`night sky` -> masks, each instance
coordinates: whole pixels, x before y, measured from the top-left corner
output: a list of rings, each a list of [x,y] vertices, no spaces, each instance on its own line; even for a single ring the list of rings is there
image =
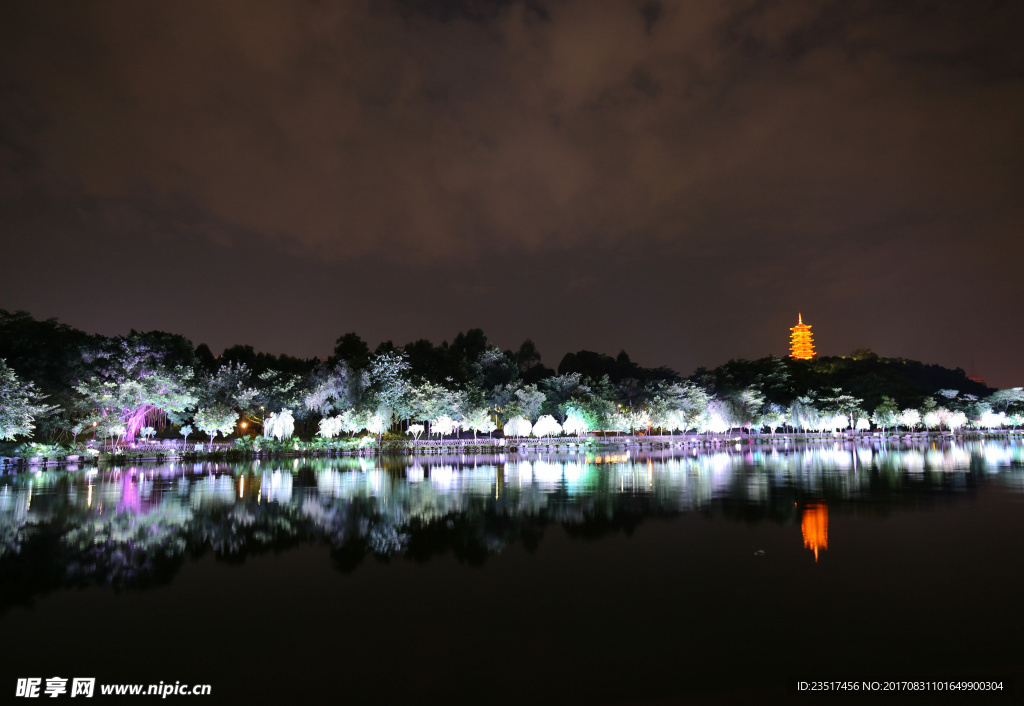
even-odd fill
[[[354,330],[369,342],[452,339],[458,331],[478,326],[501,348],[515,348],[529,336],[552,368],[568,350],[626,351],[643,366],[667,365],[684,374],[734,358],[785,354],[798,310],[814,328],[820,355],[846,355],[857,347],[973,371],[1000,387],[1024,384],[1021,272],[1024,206],[1024,2],[763,1],[417,0],[54,3],[24,0],[0,3],[0,306],[109,335],[154,328],[183,334],[218,351],[234,343],[304,357],[329,355],[339,334]]]

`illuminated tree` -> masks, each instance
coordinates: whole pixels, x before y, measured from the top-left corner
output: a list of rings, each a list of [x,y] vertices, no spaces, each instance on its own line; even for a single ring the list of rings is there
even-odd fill
[[[367,422],[366,428],[370,433],[378,436],[378,440],[390,425],[390,420],[386,418],[380,412],[376,412],[370,416]]]
[[[37,417],[54,410],[54,406],[41,404],[42,396],[38,394],[32,382],[22,382],[14,370],[7,366],[5,359],[0,359],[0,440],[11,440],[20,435],[30,435],[35,428],[34,423]]]
[[[552,415],[556,415],[561,419],[565,419],[566,406],[572,398],[589,394],[590,390],[582,381],[581,373],[575,372],[546,378],[540,381],[539,386],[543,389],[544,410]],[[533,418],[532,410],[526,410],[528,418]]]
[[[291,438],[294,432],[294,419],[290,409],[284,409],[278,414],[273,412],[265,419],[263,427],[264,433],[264,437],[268,438],[273,437],[280,441],[284,439]]]
[[[232,432],[239,416],[235,409],[225,404],[215,403],[207,407],[200,407],[195,414],[194,420],[199,430],[209,435],[211,445],[218,432],[226,437]]]
[[[340,412],[361,401],[364,392],[369,382],[367,374],[353,371],[347,363],[343,361],[334,366],[328,373],[321,372],[315,377],[311,388],[305,395],[303,401],[306,408],[320,415],[327,415],[335,411]]]
[[[652,426],[671,433],[677,426],[677,418],[674,414],[677,406],[674,397],[666,393],[661,384],[656,383],[648,387],[648,400],[646,408]]]
[[[596,431],[612,428],[610,419],[616,413],[616,404],[597,395],[593,394],[589,396],[573,398],[566,408],[567,414],[574,413],[585,421],[590,431]]]
[[[829,430],[838,431],[843,430],[850,427],[850,418],[840,412],[831,416],[827,416],[828,420],[827,424],[824,428]]]
[[[556,435],[562,433],[562,426],[550,415],[542,415],[533,426],[532,432],[535,437],[542,437]]]
[[[183,444],[187,446],[187,438],[194,430],[192,426],[186,424],[180,428],[180,431],[183,436]]]
[[[258,375],[254,384],[259,394],[251,401],[251,409],[269,410],[274,409],[294,409],[302,411],[306,410],[304,401],[308,391],[304,388],[302,376],[284,371],[271,369],[263,372]]]
[[[507,420],[520,416],[530,420],[538,418],[547,398],[546,394],[538,389],[537,385],[529,384],[514,383],[500,388],[496,388],[492,396],[496,408],[500,406],[502,419]]]
[[[440,385],[427,381],[412,387],[409,395],[410,419],[427,422],[442,415],[453,411],[450,404],[450,394],[448,390]],[[426,432],[429,436],[432,431],[427,427]]]
[[[954,432],[958,429],[966,426],[968,421],[967,416],[963,411],[953,411],[945,420],[947,428],[952,432]]]
[[[564,433],[570,435],[579,436],[585,434],[591,430],[584,413],[579,409],[570,405],[566,411],[566,419],[563,428]]]
[[[496,425],[490,417],[489,410],[485,407],[477,407],[470,410],[462,421],[461,426],[463,430],[473,430],[475,440],[478,432],[489,433],[496,429]]]
[[[459,428],[459,424],[453,420],[449,415],[443,415],[430,421],[431,433],[436,433],[441,437],[451,434]]]
[[[419,436],[424,433],[425,428],[423,424],[410,424],[406,432],[406,433],[414,435],[414,439],[418,440]]]
[[[625,414],[621,407],[608,415],[606,421],[606,429],[618,432],[625,432],[630,430],[630,420],[628,416],[628,409]]]
[[[505,422],[504,427],[504,435],[518,438],[531,435],[532,425],[530,421],[520,416],[512,418]]]
[[[218,367],[216,372],[206,378],[198,392],[199,405],[203,406],[214,402],[218,402],[226,404],[244,412],[252,407],[260,392],[254,385],[254,376],[244,362],[228,362]]]
[[[375,410],[375,419],[371,418],[372,424],[368,429],[377,429],[378,441],[382,435],[391,425],[395,419],[406,419],[411,411],[411,386],[407,378],[410,366],[404,353],[388,351],[376,355],[370,360],[368,369],[369,389],[369,407]]]
[[[808,395],[799,397],[790,405],[789,412],[789,417],[794,427],[799,427],[805,431],[816,430],[820,428],[823,415],[816,405],[814,398]]]
[[[330,439],[340,434],[343,429],[343,418],[341,414],[334,417],[325,417],[319,421],[319,426],[318,435],[324,438]]]
[[[924,423],[924,417],[928,414],[934,412],[938,406],[935,400],[931,397],[925,397],[922,401],[921,405],[919,409],[922,417],[922,423]]]
[[[351,436],[356,434],[366,428],[369,422],[369,413],[353,409],[349,409],[340,415],[340,419],[341,429]]]
[[[887,428],[894,427],[899,421],[899,413],[898,408],[894,400],[887,396],[883,396],[882,401],[876,408],[872,417],[873,423],[881,429],[884,435]]]
[[[85,403],[92,411],[87,420],[111,428],[124,426],[124,436],[129,440],[133,439],[142,427],[162,421],[168,415],[179,415],[197,403],[198,398],[191,385],[193,376],[193,369],[178,365],[171,367],[166,361],[174,359],[151,335],[133,333],[130,337],[111,339],[83,354],[86,363],[92,367],[93,376],[73,387],[83,396]],[[116,421],[106,419],[112,416]]]
[[[682,417],[683,430],[690,429],[696,429],[705,421],[710,395],[703,389],[691,383],[684,386],[684,394],[678,402]]]
[[[688,422],[686,414],[683,410],[675,409],[671,409],[661,420],[660,427],[672,434],[676,431],[684,431],[688,428]]]
[[[914,430],[921,421],[921,415],[919,411],[915,409],[905,409],[900,412],[898,420],[900,425],[906,427],[911,430]]]
[[[818,404],[824,413],[831,416],[842,415],[847,417],[847,422],[841,427],[853,426],[856,422],[856,418],[864,414],[860,409],[863,400],[846,393],[840,388],[832,388],[832,394],[823,396],[818,399]]]
[[[721,400],[713,399],[709,401],[706,414],[702,421],[701,430],[709,433],[719,434],[727,432],[731,427],[731,422],[727,420],[728,411],[726,405]]]
[[[647,410],[642,408],[630,408],[632,409],[623,408],[622,413],[626,421],[627,426],[631,434],[638,429],[648,429],[651,425],[651,418]]]
[[[990,410],[987,410],[980,415],[979,424],[982,428],[991,429],[989,430],[1009,424],[1009,420],[1004,412],[995,413]]]
[[[769,403],[765,405],[761,418],[761,423],[765,426],[769,428],[771,434],[774,435],[777,428],[785,424],[787,417],[786,411],[779,404]]]
[[[723,416],[730,423],[730,427],[744,427],[750,434],[751,428],[761,427],[761,411],[765,401],[764,395],[754,386],[750,386],[725,398],[722,410]]]
[[[1016,387],[1012,388],[1004,389],[999,390],[984,400],[991,408],[995,412],[1005,412],[1009,417],[1013,412],[1024,410],[1024,387]]]

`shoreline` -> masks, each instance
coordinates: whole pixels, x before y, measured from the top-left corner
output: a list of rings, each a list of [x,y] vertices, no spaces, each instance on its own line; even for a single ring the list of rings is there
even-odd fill
[[[207,444],[189,445],[183,450],[172,444],[152,444],[152,449],[120,447],[123,453],[106,453],[96,457],[77,455],[49,458],[0,457],[0,469],[2,473],[61,468],[69,472],[87,468],[135,463],[199,462],[209,460],[238,460],[284,458],[313,458],[351,456],[358,457],[461,454],[486,455],[534,453],[582,453],[621,450],[717,449],[730,446],[761,446],[833,444],[839,442],[861,445],[1007,439],[1024,438],[1024,429],[994,431],[976,430],[938,431],[903,433],[857,432],[822,434],[810,433],[745,434],[741,433],[702,435],[690,434],[655,436],[631,435],[616,437],[494,438],[469,439],[385,441],[381,448],[369,447],[352,450],[326,449],[299,449],[292,451],[261,450],[257,451],[238,449],[231,444]]]

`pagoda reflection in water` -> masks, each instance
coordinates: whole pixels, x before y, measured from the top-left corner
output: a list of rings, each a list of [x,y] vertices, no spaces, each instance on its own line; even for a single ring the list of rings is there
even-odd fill
[[[817,563],[819,550],[824,550],[828,548],[828,512],[826,504],[814,504],[806,507],[803,513],[801,526],[805,548],[813,550]]]

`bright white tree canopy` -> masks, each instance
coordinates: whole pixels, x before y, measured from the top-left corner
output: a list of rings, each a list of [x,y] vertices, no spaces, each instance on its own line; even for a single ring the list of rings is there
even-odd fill
[[[506,437],[520,437],[529,436],[533,426],[530,421],[520,416],[509,419],[504,426],[504,432]]]
[[[283,439],[291,438],[294,432],[294,419],[290,410],[284,408],[279,414],[271,413],[264,422],[264,436],[268,438],[273,437],[279,441]]]
[[[542,415],[533,426],[532,432],[534,436],[539,437],[553,436],[562,433],[562,426],[550,415]]]

